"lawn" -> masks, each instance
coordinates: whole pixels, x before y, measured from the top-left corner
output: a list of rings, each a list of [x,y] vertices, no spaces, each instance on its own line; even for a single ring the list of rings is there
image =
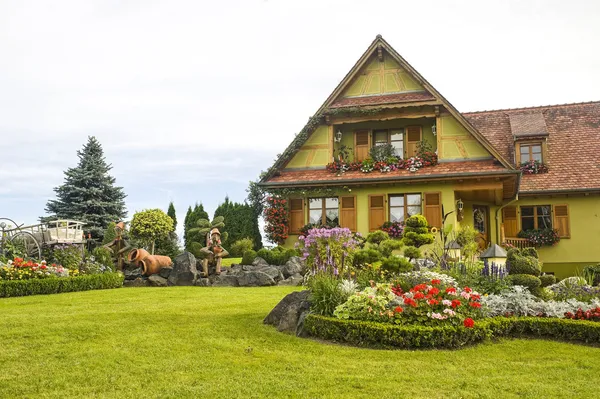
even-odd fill
[[[279,333],[273,328],[262,324],[262,319],[279,300],[293,289],[288,287],[253,288],[214,288],[178,287],[174,288],[133,288],[17,298],[0,299],[0,337],[3,344],[0,353],[0,397],[115,397],[173,398],[190,397],[227,398],[244,397],[329,398],[391,397],[597,397],[596,377],[600,372],[600,348],[559,342],[536,340],[503,340],[455,351],[396,351],[361,349],[318,342]]]

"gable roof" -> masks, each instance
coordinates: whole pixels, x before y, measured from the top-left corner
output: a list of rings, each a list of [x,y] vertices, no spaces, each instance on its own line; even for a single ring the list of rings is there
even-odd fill
[[[516,128],[518,134],[523,126],[512,124],[516,120],[537,120],[537,130],[542,126],[538,118],[542,117],[546,131],[548,156],[544,161],[548,166],[548,173],[522,176],[519,192],[523,194],[541,194],[579,192],[600,191],[600,152],[597,147],[600,140],[600,101],[591,102],[475,112],[462,114],[502,153],[504,158],[514,160],[515,139],[523,139],[512,129]]]
[[[355,64],[321,106],[307,124],[275,162],[260,182],[264,182],[274,175],[277,170],[285,166],[286,162],[295,154],[322,120],[327,109],[332,108],[351,107],[371,105],[410,103],[422,101],[435,101],[446,108],[470,134],[506,168],[513,169],[512,164],[497,151],[492,144],[471,125],[467,119],[428,82],[399,54],[385,41],[380,34],[375,39]],[[373,55],[386,51],[407,73],[423,87],[425,91],[420,91],[358,97],[339,98],[350,83],[362,69]]]

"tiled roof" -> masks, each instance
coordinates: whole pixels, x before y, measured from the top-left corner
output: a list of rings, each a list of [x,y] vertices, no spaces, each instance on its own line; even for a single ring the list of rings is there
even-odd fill
[[[544,136],[548,134],[543,114],[540,112],[532,112],[528,113],[515,113],[509,114],[509,119],[513,136],[517,137]]]
[[[301,184],[320,183],[334,184],[353,183],[376,181],[388,181],[411,179],[433,179],[438,178],[442,179],[446,176],[451,175],[470,174],[477,175],[489,175],[509,173],[511,172],[493,160],[485,160],[481,161],[446,162],[430,167],[425,167],[415,172],[411,172],[407,170],[401,170],[384,173],[376,171],[368,173],[363,173],[359,171],[349,171],[340,176],[323,169],[297,170],[286,170],[282,171],[277,175],[270,178],[266,184],[269,185]]]
[[[392,94],[355,97],[340,98],[330,105],[330,108],[352,107],[356,106],[373,105],[378,105],[400,103],[414,102],[435,100],[435,97],[427,91],[417,91],[413,92],[408,92]]]
[[[520,193],[547,191],[580,190],[600,189],[600,102],[583,103],[467,113],[462,113],[476,129],[488,139],[505,158],[514,160],[514,133],[511,128],[511,121],[518,119],[519,115],[542,114],[548,134],[547,140],[548,158],[545,162],[549,169],[549,173],[534,175],[524,175],[521,180]]]

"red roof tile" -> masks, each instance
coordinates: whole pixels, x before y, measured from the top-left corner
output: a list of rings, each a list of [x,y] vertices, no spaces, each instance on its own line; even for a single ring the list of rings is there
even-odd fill
[[[356,106],[389,104],[435,100],[435,97],[427,91],[419,91],[415,92],[408,92],[392,94],[355,97],[340,98],[335,101],[329,108],[353,107]]]
[[[580,190],[589,190],[600,189],[600,153],[599,149],[600,135],[600,102],[585,103],[479,112],[462,114],[489,140],[504,157],[514,161],[514,133],[511,129],[511,118],[515,120],[515,115],[537,113],[543,116],[548,135],[547,139],[548,159],[544,161],[548,166],[549,172],[545,174],[531,175],[524,175],[521,180],[520,193],[547,191]]]

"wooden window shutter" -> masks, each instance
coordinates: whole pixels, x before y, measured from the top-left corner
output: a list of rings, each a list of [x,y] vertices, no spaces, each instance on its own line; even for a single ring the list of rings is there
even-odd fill
[[[559,237],[564,238],[570,238],[570,233],[569,212],[568,205],[564,204],[559,205],[554,205],[554,228],[558,230]]]
[[[341,207],[340,220],[340,225],[351,230],[352,232],[356,232],[357,223],[356,210],[356,196],[344,196],[340,198]]]
[[[422,140],[421,133],[421,126],[409,126],[406,128],[407,142],[407,146],[406,153],[408,158],[416,156],[417,152],[417,144]]]
[[[428,222],[430,226],[434,227],[441,228],[442,221],[441,198],[441,193],[437,192],[430,192],[428,193],[424,193],[425,206],[424,207],[424,215]]]
[[[369,131],[356,131],[355,134],[355,147],[354,151],[355,155],[355,161],[360,162],[369,157]]]
[[[384,195],[369,195],[369,231],[374,231],[379,230],[385,221],[385,214]]]
[[[517,207],[504,207],[503,210],[503,217],[504,233],[506,237],[512,238],[517,237],[518,230]]]
[[[304,225],[304,199],[290,199],[290,217],[289,224],[291,234],[300,234],[300,230]]]

